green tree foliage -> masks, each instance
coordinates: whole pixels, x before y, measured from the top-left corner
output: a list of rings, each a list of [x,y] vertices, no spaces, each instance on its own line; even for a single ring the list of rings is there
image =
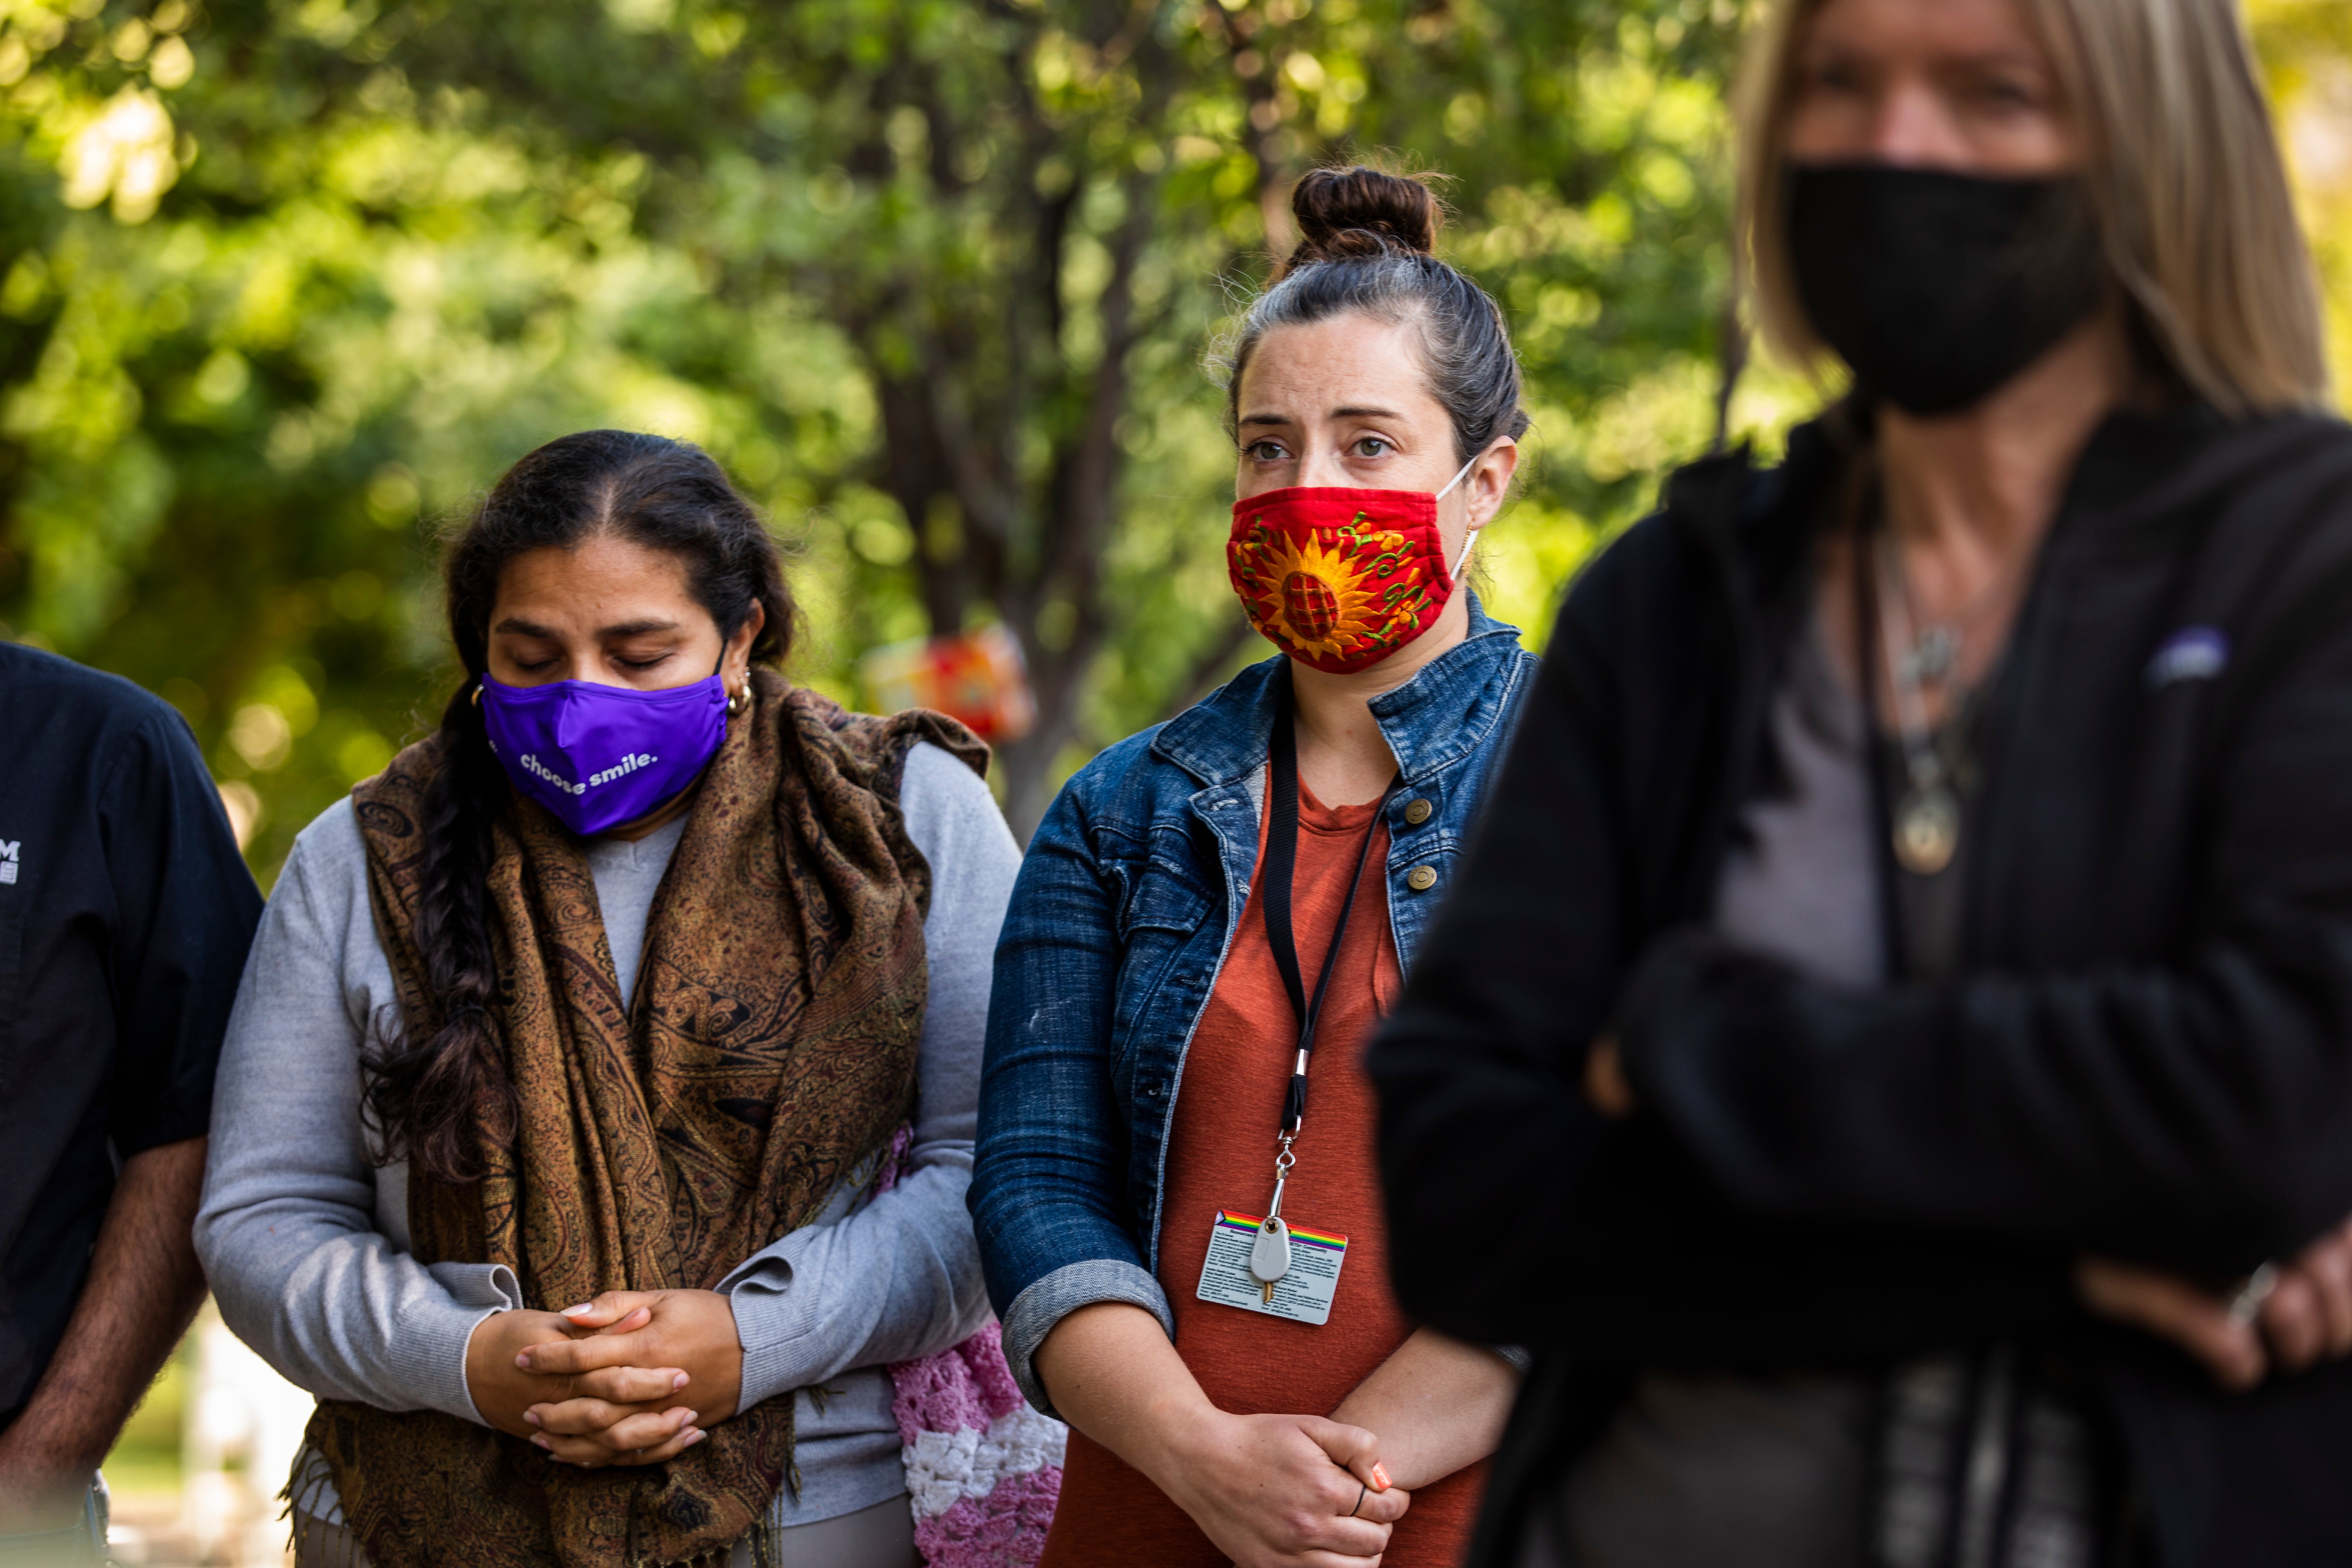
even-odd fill
[[[2251,17],[2306,227],[2311,234],[2329,314],[2331,359],[2340,374],[2352,357],[2352,6],[2336,0],[2250,0]]]
[[[1658,471],[1730,427],[1772,430],[1810,402],[1802,384],[1750,374],[1722,409],[1728,73],[1746,0],[0,0],[0,614],[9,630],[158,689],[188,714],[235,803],[260,823],[250,854],[266,875],[300,824],[417,731],[450,689],[433,577],[432,531],[534,443],[592,424],[650,428],[705,442],[772,511],[807,613],[794,675],[855,702],[856,656],[877,643],[1001,618],[1020,637],[1041,699],[1038,733],[1005,750],[999,776],[1020,826],[1089,751],[1172,711],[1255,654],[1223,580],[1232,455],[1211,360],[1236,304],[1286,243],[1287,182],[1320,159],[1380,152],[1451,176],[1448,251],[1503,300],[1517,328],[1537,419],[1527,486],[1480,555],[1488,602],[1539,640],[1560,582],[1647,498]]]

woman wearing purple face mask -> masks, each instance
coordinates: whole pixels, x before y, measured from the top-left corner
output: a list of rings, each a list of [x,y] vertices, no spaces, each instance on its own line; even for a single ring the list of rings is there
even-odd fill
[[[793,611],[763,524],[706,454],[659,437],[604,431],[556,440],[515,465],[447,551],[448,623],[464,675],[436,731],[305,830],[278,880],[225,1048],[198,1245],[228,1323],[320,1403],[289,1488],[301,1563],[446,1563],[509,1564],[777,1560],[908,1568],[918,1560],[887,1366],[933,1354],[972,1335],[988,1310],[964,1206],[989,957],[1018,855],[981,777],[985,748],[937,714],[860,718],[779,678]]]

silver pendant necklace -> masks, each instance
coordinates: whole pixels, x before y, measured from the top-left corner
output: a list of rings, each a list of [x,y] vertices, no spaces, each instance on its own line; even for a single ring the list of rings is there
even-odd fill
[[[1961,637],[1950,626],[1937,626],[1913,636],[1907,594],[1891,531],[1880,530],[1874,538],[1883,613],[1878,616],[1908,783],[1893,811],[1892,847],[1898,864],[1916,876],[1935,876],[1948,868],[1958,852],[1962,814],[1949,769],[1933,741],[1921,689],[1925,681],[1944,681],[1958,663]]]

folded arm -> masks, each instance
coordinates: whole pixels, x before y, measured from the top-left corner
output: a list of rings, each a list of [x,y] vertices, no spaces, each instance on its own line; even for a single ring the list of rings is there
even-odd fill
[[[1589,580],[1564,615],[1479,844],[1370,1062],[1383,1101],[1383,1143],[1402,1297],[1419,1315],[1466,1338],[1549,1343],[1656,1362],[1909,1353],[1938,1340],[2029,1331],[2074,1312],[2074,1260],[2096,1249],[2231,1281],[2266,1258],[2290,1257],[2352,1209],[2352,805],[2334,784],[2352,763],[2352,626],[2311,648],[2246,711],[2206,817],[2196,936],[2178,960],[2039,973],[1979,972],[1950,985],[1843,989],[1729,946],[1701,928],[1654,934],[1695,910],[1683,813],[1661,797],[1723,763],[1695,754],[1649,777],[1638,727],[1612,673],[1622,593],[1588,603]],[[1588,1049],[1613,1029],[1639,1110],[1622,1121],[1603,1119],[1582,1092]]]
[[[196,1246],[227,1324],[283,1375],[319,1397],[362,1402],[388,1409],[436,1409],[476,1422],[482,1418],[467,1392],[466,1345],[476,1324],[494,1311],[523,1306],[512,1272],[492,1265],[420,1264],[379,1230],[374,1169],[361,1122],[358,1062],[365,999],[347,992],[344,971],[351,910],[321,907],[309,874],[316,827],[299,842],[263,917],[222,1051],[204,1198],[194,1228]],[[346,822],[350,852],[358,852],[358,832]]]
[[[1622,1121],[1602,1116],[1582,1091],[1587,1053],[1615,1011],[1634,958],[1651,931],[1703,900],[1709,866],[1688,826],[1725,759],[1652,734],[1658,714],[1627,696],[1614,647],[1647,644],[1622,625],[1687,606],[1642,605],[1612,574],[1623,551],[1670,548],[1670,537],[1639,530],[1595,566],[1570,598],[1465,866],[1366,1063],[1381,1097],[1381,1151],[1400,1299],[1417,1318],[1465,1341],[1570,1351],[1583,1360],[1705,1368],[1916,1353],[1938,1343],[2028,1329],[2072,1311],[2067,1255],[2046,1256],[1985,1238],[1761,1215],[1684,1145],[1679,1130],[1653,1110]],[[1673,700],[1701,708],[1730,699],[1681,679],[1662,681]],[[1676,721],[1675,735],[1712,733],[1717,724]]]
[[[1519,1374],[1513,1363],[1493,1350],[1466,1344],[1425,1327],[1414,1332],[1330,1414],[1333,1421],[1378,1434],[1380,1460],[1392,1483],[1408,1490],[1418,1489],[1489,1457],[1498,1447],[1518,1387]]]
[[[1022,1390],[1041,1412],[1055,1414],[1032,1363],[1038,1347],[1062,1319],[1090,1303],[1122,1302],[1147,1311],[1171,1338],[1175,1326],[1163,1292],[1148,1268],[1126,1212],[1130,1148],[1112,1081],[1113,1000],[1126,952],[1117,931],[1117,899],[1097,868],[1076,784],[1057,800],[1035,835],[1019,876],[996,954],[981,1096],[979,1147],[969,1205],[991,1294],[1004,1322],[1004,1351]],[[1185,932],[1154,931],[1145,939],[1172,951]]]
[[[1839,990],[1694,931],[1662,943],[1646,959],[1620,1023],[1627,1073],[1637,1099],[1654,1109],[1717,1181],[1759,1212],[1792,1217],[1941,1226],[2151,1259],[2227,1277],[2298,1247],[2352,1207],[2352,921],[2277,909],[2247,914],[2180,969],[2137,965],[2050,975],[1977,974],[1943,986]]]

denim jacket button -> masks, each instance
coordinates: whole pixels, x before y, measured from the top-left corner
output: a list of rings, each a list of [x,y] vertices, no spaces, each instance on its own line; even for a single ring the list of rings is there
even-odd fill
[[[1409,825],[1418,826],[1429,820],[1434,809],[1432,803],[1427,798],[1415,798],[1406,807],[1404,813],[1405,820]]]
[[[1417,892],[1425,891],[1434,886],[1438,879],[1434,867],[1424,865],[1412,868],[1407,874],[1406,881],[1409,888]]]

